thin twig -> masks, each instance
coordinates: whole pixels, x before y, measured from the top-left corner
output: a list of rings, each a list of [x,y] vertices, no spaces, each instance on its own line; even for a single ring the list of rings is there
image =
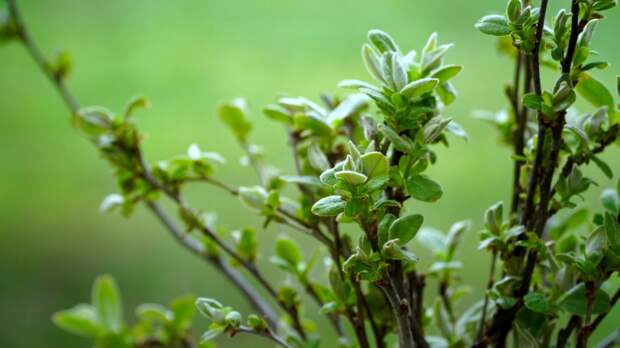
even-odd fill
[[[566,327],[558,332],[557,339],[556,348],[564,348],[570,337],[573,331],[581,325],[581,317],[576,315],[572,315]]]
[[[237,332],[255,335],[267,338],[269,339],[278,345],[284,348],[295,348],[289,344],[281,337],[271,330],[263,331],[257,331],[249,327],[244,326],[240,326],[237,330]]]
[[[278,324],[278,316],[266,300],[264,300],[244,278],[244,277],[231,267],[219,257],[211,257],[207,255],[204,246],[199,242],[180,229],[176,223],[170,217],[157,202],[147,202],[146,205],[167,229],[174,238],[186,248],[215,267],[241,291],[255,309],[264,316],[269,324],[275,328]]]
[[[497,257],[497,251],[494,249],[492,253],[492,259],[485,292],[484,299],[481,316],[479,324],[477,338],[477,342],[482,340],[486,322],[486,317],[489,299],[489,294],[494,284],[494,279],[495,269]]]

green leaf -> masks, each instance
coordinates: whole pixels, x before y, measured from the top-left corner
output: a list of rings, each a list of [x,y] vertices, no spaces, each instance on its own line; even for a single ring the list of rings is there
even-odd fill
[[[579,80],[576,86],[577,92],[594,106],[596,107],[607,106],[609,111],[615,110],[615,106],[614,99],[610,91],[602,83],[586,73],[583,73],[579,75]]]
[[[103,334],[106,330],[99,321],[96,310],[92,305],[84,304],[80,304],[70,309],[61,311],[54,313],[52,319],[55,324],[62,329],[76,335],[87,337],[97,337]]]
[[[434,71],[431,75],[431,77],[438,79],[441,83],[444,83],[458,75],[461,71],[462,71],[463,67],[462,65],[446,65],[444,66],[439,68]]]
[[[113,193],[115,194],[110,194],[104,198],[104,199],[101,203],[99,209],[101,212],[106,213],[110,212],[114,209],[123,205],[124,203],[124,197],[121,195],[117,194]]]
[[[131,116],[135,111],[136,110],[140,108],[148,109],[150,107],[150,103],[148,99],[146,97],[142,96],[136,96],[132,98],[131,98],[125,107],[124,111],[123,112],[124,117],[127,118]]]
[[[404,59],[398,55],[394,55],[392,62],[392,78],[395,84],[396,90],[403,88],[408,82],[407,64],[402,61]]]
[[[317,177],[313,176],[282,176],[281,179],[288,183],[299,184],[314,187],[322,187],[323,185],[319,179]]]
[[[327,115],[326,122],[333,127],[337,127],[341,124],[343,120],[354,114],[359,112],[367,106],[367,103],[370,99],[364,94],[359,93],[347,96],[343,101],[339,103],[337,107],[334,109]]]
[[[592,8],[595,11],[602,11],[610,9],[616,6],[617,4],[617,0],[597,0],[599,1],[594,1]]]
[[[430,144],[439,138],[439,137],[452,121],[450,118],[445,118],[441,116],[437,116],[432,118],[424,127],[423,131],[424,139],[424,144]]]
[[[503,217],[503,202],[499,201],[490,207],[485,211],[485,225],[486,229],[495,235],[500,235],[501,233]]]
[[[135,310],[137,317],[141,320],[146,320],[150,322],[155,322],[166,323],[172,320],[174,315],[170,310],[164,306],[160,304],[152,303],[145,303],[139,305]],[[191,304],[193,308],[193,301]]]
[[[308,161],[311,166],[315,169],[322,172],[330,168],[330,163],[327,157],[323,152],[318,144],[312,143],[308,148]]]
[[[363,81],[351,79],[341,81],[338,85],[338,87],[343,88],[347,88],[356,89],[365,88],[370,90],[374,90],[378,91],[377,87],[369,83]]]
[[[237,311],[230,311],[224,318],[225,322],[230,328],[237,329],[239,328],[241,324],[242,318],[241,314]]]
[[[392,224],[389,229],[389,239],[399,239],[399,243],[403,245],[407,244],[411,239],[413,239],[422,225],[424,220],[422,215],[417,214],[413,214],[398,218]]]
[[[439,83],[439,79],[435,78],[423,78],[412,82],[403,87],[400,91],[401,94],[409,98],[416,98],[421,96],[427,93],[432,92]]]
[[[381,253],[383,257],[389,260],[397,260],[411,262],[415,262],[419,260],[417,256],[411,252],[403,248],[400,243],[400,240],[394,239],[386,242],[381,249]]]
[[[230,128],[237,139],[241,142],[245,142],[252,128],[252,125],[247,117],[249,112],[246,101],[242,99],[235,99],[231,101],[220,105],[217,112],[221,120]]]
[[[185,296],[178,298],[174,299],[170,305],[173,315],[173,325],[177,333],[182,334],[186,332],[190,327],[195,314],[196,307],[195,306],[195,300],[196,300],[194,296]]]
[[[559,302],[562,308],[572,314],[580,315],[582,316],[586,314],[587,310],[587,304],[586,291],[584,283],[580,283],[564,294],[559,300]],[[605,291],[598,289],[595,293],[594,297],[592,314],[600,314],[608,311],[610,304],[610,300],[609,296]]]
[[[247,322],[248,326],[255,330],[259,332],[262,332],[267,330],[268,326],[265,320],[254,314],[250,314],[247,318]]]
[[[602,193],[600,198],[603,205],[605,209],[616,215],[620,214],[620,199],[616,190],[612,189],[605,189]]]
[[[234,236],[235,236],[237,240],[237,251],[240,257],[246,261],[253,262],[256,258],[257,251],[258,247],[258,241],[256,237],[256,231],[252,228],[248,227],[236,232]]]
[[[535,312],[542,313],[548,313],[551,309],[551,304],[547,300],[543,294],[538,292],[532,292],[527,294],[524,298],[524,303],[527,308]]]
[[[432,202],[436,201],[441,197],[443,193],[443,189],[441,185],[437,182],[425,175],[414,175],[406,180],[406,187],[409,194],[414,198],[421,201],[428,202]]]
[[[224,327],[222,326],[216,326],[204,332],[202,336],[201,337],[201,348],[204,342],[208,342],[214,339],[224,332]]]
[[[331,134],[332,130],[328,124],[321,118],[311,113],[309,114],[296,114],[294,117],[294,124],[296,128],[303,130],[307,130],[319,136],[328,136]]]
[[[485,34],[496,36],[505,36],[511,34],[511,29],[509,25],[508,21],[505,16],[499,15],[489,15],[480,19],[475,26],[478,30]]]
[[[275,247],[275,254],[280,258],[288,262],[292,266],[296,266],[302,260],[302,256],[298,246],[294,241],[287,237],[281,236],[276,240]]]
[[[422,245],[429,250],[435,255],[441,254],[446,252],[447,246],[447,240],[446,235],[439,231],[435,229],[431,228],[422,228],[418,233],[416,240]]]
[[[394,52],[398,52],[399,48],[393,39],[385,32],[377,29],[373,29],[368,32],[368,38],[371,43],[379,52],[383,53],[389,51]]]
[[[529,93],[524,95],[522,99],[522,103],[527,107],[534,110],[538,110],[542,109],[542,105],[544,104],[542,97],[534,93]]]
[[[396,219],[395,215],[390,214],[386,214],[382,219],[379,224],[378,229],[378,243],[381,248],[389,239],[389,229],[390,227]]]
[[[368,178],[372,178],[388,174],[389,172],[389,162],[385,155],[379,152],[368,152],[361,156],[361,162],[363,165],[363,172]]]
[[[522,9],[522,5],[521,0],[510,0],[507,6],[506,13],[511,22],[516,22],[519,18],[521,15]]]
[[[395,149],[405,153],[409,153],[413,151],[412,146],[409,142],[402,137],[390,127],[382,124],[378,125],[379,132],[380,130],[387,139],[391,142]]]
[[[291,126],[293,123],[293,119],[291,114],[285,109],[281,105],[272,104],[267,106],[263,109],[263,113],[269,118],[277,122],[283,123],[283,124]]]
[[[604,173],[607,178],[612,179],[613,177],[613,172],[609,165],[604,161],[598,157],[596,156],[592,156],[592,160],[599,169]]]
[[[366,182],[368,178],[366,175],[350,170],[344,170],[335,173],[336,178],[337,178],[346,182],[352,185],[358,185],[362,184]]]
[[[120,332],[123,325],[122,310],[122,305],[118,288],[116,283],[113,277],[109,275],[102,275],[97,278],[93,286],[92,295],[92,300],[97,312],[99,319],[104,326],[108,329],[115,332]]]
[[[209,298],[201,298],[196,299],[195,306],[202,315],[211,320],[216,320],[221,317],[221,313],[224,308],[221,303],[216,300]]]
[[[380,81],[385,82],[382,72],[382,65],[377,54],[373,48],[369,44],[364,44],[362,48],[362,57],[365,63],[367,69],[371,76]]]
[[[265,207],[268,194],[265,189],[259,186],[252,187],[239,187],[238,191],[238,195],[241,202],[247,207],[255,210],[260,211]]]

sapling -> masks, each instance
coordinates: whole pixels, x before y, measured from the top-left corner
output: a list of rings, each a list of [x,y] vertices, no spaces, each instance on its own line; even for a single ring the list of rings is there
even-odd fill
[[[491,259],[486,290],[476,298],[461,283],[457,273],[464,267],[457,254],[462,235],[470,229],[469,221],[455,222],[446,233],[424,227],[424,217],[417,212],[417,202],[435,202],[443,196],[443,186],[425,172],[439,161],[434,148],[468,137],[463,128],[444,113],[458,96],[451,82],[463,68],[444,59],[452,44],[441,44],[433,33],[420,51],[403,50],[385,31],[371,30],[361,52],[371,81],[345,80],[338,85],[349,92],[341,96],[322,95],[320,104],[302,97],[282,97],[262,110],[268,119],[281,125],[291,150],[295,173],[282,172],[268,163],[251,139],[253,125],[247,103],[240,98],[219,105],[217,115],[246,153],[247,164],[256,172],[256,186],[238,187],[217,177],[217,168],[226,162],[221,156],[192,144],[186,153],[165,161],[148,162],[142,150],[142,135],[135,124],[134,110],[149,106],[145,98],[133,98],[120,113],[101,107],[82,107],[64,84],[71,62],[66,53],[51,61],[41,53],[27,30],[14,0],[8,0],[8,11],[1,21],[0,35],[3,40],[21,42],[58,91],[71,112],[72,121],[112,166],[120,191],[105,198],[100,209],[130,216],[138,204],[146,206],[181,245],[221,272],[252,306],[251,313],[242,313],[212,298],[185,298],[174,300],[169,307],[147,303],[136,308],[137,321],[130,325],[124,321],[118,288],[111,276],[101,276],[94,284],[92,302],[53,314],[56,325],[77,335],[92,337],[95,347],[195,347],[191,329],[194,308],[211,321],[197,344],[208,348],[217,336],[254,335],[282,347],[487,347],[522,346],[565,347],[572,339],[576,347],[584,347],[620,297],[620,291],[611,289],[609,280],[620,268],[620,187],[605,189],[601,196],[602,207],[592,214],[579,202],[583,194],[597,184],[581,170],[591,162],[606,176],[613,179],[613,170],[599,155],[618,142],[620,115],[614,94],[591,73],[608,67],[589,45],[603,14],[617,5],[615,0],[573,0],[552,16],[547,1],[509,0],[504,14],[485,16],[475,25],[482,33],[498,37],[500,50],[515,62],[513,80],[506,90],[508,110],[484,117],[499,129],[500,140],[510,147],[514,167],[510,202],[493,204],[485,213],[479,249],[488,251]],[[184,188],[202,184],[218,187],[264,219],[262,229],[274,223],[317,240],[316,251],[303,253],[294,238],[282,236],[273,241],[272,265],[288,275],[295,283],[279,284],[267,278],[259,259],[256,227],[239,226],[239,230],[227,232],[204,210],[194,207],[185,199]],[[315,315],[325,316],[338,339],[331,341],[309,321]],[[427,247],[434,262],[428,267],[419,267],[416,248]],[[616,330],[600,343],[607,348],[619,341],[620,331]],[[592,107],[580,114],[573,105],[580,97]],[[159,204],[164,199],[176,205],[176,218]],[[556,79],[543,84],[541,69],[551,69]],[[320,306],[320,313],[310,313],[305,304],[311,300]],[[327,279],[315,276],[314,270],[322,267]],[[427,279],[433,279],[437,289],[427,289]],[[461,298],[473,304],[462,311]]]

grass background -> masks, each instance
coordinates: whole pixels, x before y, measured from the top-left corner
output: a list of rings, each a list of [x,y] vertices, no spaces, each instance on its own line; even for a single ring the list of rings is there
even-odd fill
[[[218,174],[231,183],[250,186],[254,181],[251,171],[237,164],[242,153],[213,113],[218,102],[237,96],[247,97],[254,111],[256,123],[252,141],[264,145],[269,160],[290,174],[293,170],[282,130],[260,114],[260,108],[282,92],[316,98],[320,92],[341,92],[334,86],[344,78],[368,79],[359,54],[367,29],[380,28],[391,33],[404,49],[421,48],[429,34],[437,30],[442,41],[457,43],[447,60],[467,67],[456,82],[460,97],[447,113],[467,128],[472,139],[468,144],[454,138],[450,149],[439,149],[440,159],[430,174],[444,185],[446,193],[436,204],[417,203],[409,208],[425,213],[427,225],[446,229],[454,220],[471,219],[475,224],[461,251],[466,266],[462,273],[463,280],[472,286],[473,294],[466,298],[467,303],[480,296],[489,256],[476,250],[477,234],[483,210],[498,200],[508,201],[511,170],[508,150],[498,144],[493,129],[470,117],[476,109],[497,110],[506,106],[502,91],[512,72],[511,64],[494,52],[494,40],[477,33],[472,24],[482,15],[503,10],[503,1],[329,0],[196,0],[176,1],[154,0],[57,0],[53,1],[21,1],[23,13],[34,37],[48,54],[63,48],[70,50],[75,64],[68,83],[83,105],[104,105],[118,111],[131,96],[144,93],[152,102],[152,110],[138,114],[140,127],[147,135],[144,146],[149,160],[164,159],[185,151],[190,142],[218,152],[231,160]],[[222,277],[176,245],[145,209],[139,209],[132,219],[98,213],[100,199],[116,189],[110,170],[90,145],[69,126],[67,109],[21,47],[15,43],[0,47],[0,295],[0,347],[85,347],[88,342],[59,331],[49,320],[52,312],[89,299],[91,281],[100,273],[112,273],[120,284],[127,309],[141,302],[164,302],[186,293],[214,297],[245,310],[244,302]],[[259,224],[259,220],[220,191],[195,185],[188,194],[195,205],[217,211],[222,222],[233,228]],[[593,45],[613,66],[598,76],[612,88],[620,61],[617,31],[620,25],[620,11],[614,8],[598,28]],[[279,277],[265,261],[271,247],[267,242],[283,231],[275,227],[261,232],[265,271]],[[222,347],[258,347],[261,343],[242,338],[218,341]],[[620,319],[617,310],[595,336],[599,337]],[[620,163],[617,148],[603,156],[616,169]],[[603,188],[611,184],[595,169],[588,170]],[[599,188],[587,196],[593,207],[598,208]],[[315,244],[303,243],[306,256],[312,252]],[[204,322],[198,321],[197,333],[206,327]],[[554,82],[546,74],[545,84]],[[307,312],[317,312],[310,304]]]

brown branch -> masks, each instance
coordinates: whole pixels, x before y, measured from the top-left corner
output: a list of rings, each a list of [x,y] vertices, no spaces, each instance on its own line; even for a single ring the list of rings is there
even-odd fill
[[[512,87],[508,89],[508,96],[511,102],[516,125],[513,136],[513,151],[516,157],[521,157],[525,154],[523,152],[525,140],[525,131],[528,113],[528,109],[521,104],[519,92],[521,71],[522,71],[523,61],[526,60],[525,67],[524,90],[524,94],[529,92],[529,88],[531,77],[529,63],[523,54],[520,51],[517,55],[517,61],[515,65],[515,70],[514,79]],[[522,189],[521,184],[521,169],[524,163],[522,159],[518,158],[514,161],[513,174],[513,183],[511,209],[511,213],[517,213],[520,202],[520,197]]]
[[[570,337],[573,331],[581,325],[581,317],[576,315],[572,315],[566,327],[558,332],[557,339],[556,348],[564,348]]]

